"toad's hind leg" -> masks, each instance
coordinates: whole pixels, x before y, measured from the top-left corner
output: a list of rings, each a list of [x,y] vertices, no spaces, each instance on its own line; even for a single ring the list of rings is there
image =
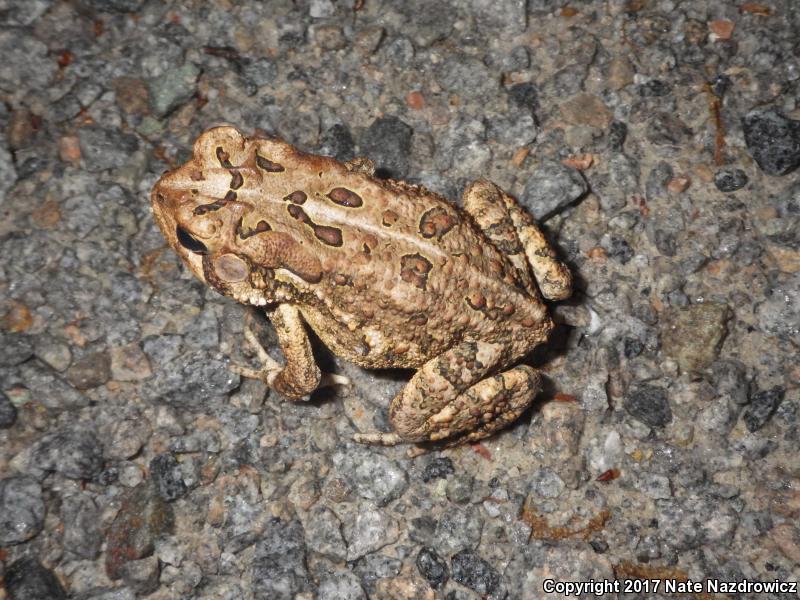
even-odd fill
[[[532,289],[528,266],[529,264],[542,295],[549,300],[560,300],[570,297],[572,289],[572,276],[566,265],[557,259],[556,254],[532,216],[517,204],[516,200],[488,180],[482,179],[474,182],[463,192],[462,201],[464,209],[473,216],[479,226],[495,245],[506,255],[522,275],[524,283],[528,289]]]
[[[539,374],[530,367],[521,366],[493,376],[486,376],[509,359],[502,344],[467,341],[428,361],[415,375],[390,406],[389,415],[395,431],[391,433],[374,433],[356,434],[354,438],[357,442],[387,445],[439,440],[459,436],[468,441],[488,436],[515,420],[531,402],[539,387]]]

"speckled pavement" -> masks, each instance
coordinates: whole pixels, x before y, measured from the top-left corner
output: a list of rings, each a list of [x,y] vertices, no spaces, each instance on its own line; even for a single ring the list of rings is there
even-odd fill
[[[310,0],[171,2],[136,0],[4,0],[0,8],[0,376],[0,599],[21,600],[514,599],[565,598],[544,592],[544,582],[617,580],[795,582],[800,578],[800,98],[800,4],[791,0],[734,1],[622,0]],[[547,375],[546,389],[518,423],[482,444],[409,455],[407,447],[365,447],[351,442],[353,432],[387,428],[386,406],[411,373],[362,371],[317,347],[321,365],[351,377],[353,386],[321,390],[307,403],[291,404],[253,380],[240,380],[227,365],[255,360],[242,338],[243,323],[251,321],[272,352],[276,340],[262,316],[200,285],[167,247],[150,214],[148,191],[162,172],[185,161],[199,132],[222,123],[278,135],[305,150],[346,159],[367,155],[389,176],[420,183],[455,200],[470,181],[486,176],[513,194],[544,223],[547,234],[577,276],[576,295],[552,308],[560,325],[550,344],[528,358]],[[798,598],[798,592],[670,594],[663,589],[603,594],[606,598]]]

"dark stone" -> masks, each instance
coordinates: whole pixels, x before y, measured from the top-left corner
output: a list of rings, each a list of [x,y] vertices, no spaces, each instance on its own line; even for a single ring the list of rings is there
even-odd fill
[[[723,75],[719,75],[709,82],[710,89],[716,96],[720,98],[725,95],[732,85],[731,79],[727,75],[721,74]]]
[[[331,156],[341,161],[351,160],[354,156],[354,140],[348,127],[342,124],[335,124],[322,134],[320,142],[320,152],[322,155]]]
[[[263,535],[256,545],[252,568],[252,586],[254,600],[292,600],[297,594],[311,589],[310,579],[306,564],[305,534],[301,523],[297,520],[286,521],[276,517],[268,522]]]
[[[392,178],[402,178],[407,175],[413,129],[395,116],[387,116],[375,120],[365,132],[360,145],[363,154],[370,157],[375,163],[378,173],[382,172]]]
[[[44,567],[34,558],[21,558],[10,565],[5,572],[4,579],[5,587],[10,600],[66,600],[67,596],[65,591],[52,571]]]
[[[75,361],[66,372],[66,379],[77,389],[82,391],[101,386],[107,382],[110,378],[110,358],[107,352],[95,352],[87,355]]]
[[[435,479],[443,479],[450,475],[455,473],[454,465],[451,459],[447,457],[435,457],[426,464],[421,474],[421,479],[426,483]]]
[[[534,115],[539,108],[538,91],[534,83],[528,82],[513,85],[507,90],[510,98],[515,105],[529,111]]]
[[[590,545],[594,551],[598,554],[603,554],[608,551],[609,547],[608,543],[604,540],[591,540]]]
[[[742,120],[743,131],[746,145],[751,155],[765,174],[780,176],[788,174],[800,165],[800,122],[789,119],[774,109],[763,110],[759,109],[749,112]]]
[[[0,429],[7,429],[13,426],[17,418],[17,409],[7,396],[0,390]]]
[[[437,589],[442,587],[449,577],[449,570],[445,561],[438,555],[434,549],[427,547],[423,547],[417,555],[416,564],[417,568],[422,576],[428,581],[432,588]]]
[[[641,85],[638,87],[639,94],[643,97],[660,97],[665,96],[671,93],[671,85],[661,80],[651,80]]]
[[[633,338],[626,338],[624,341],[624,354],[626,358],[630,359],[635,357],[641,354],[644,349],[644,344],[637,339]]]
[[[163,453],[154,457],[150,463],[150,475],[154,482],[157,490],[159,494],[165,501],[170,502],[185,495],[188,491],[183,479],[181,468],[175,457],[169,453]]]
[[[622,264],[625,264],[630,261],[634,254],[633,250],[625,240],[620,238],[612,238],[608,252],[609,257]]]
[[[665,389],[646,384],[638,387],[627,395],[623,404],[625,410],[635,419],[651,427],[665,427],[673,418]]]
[[[120,508],[106,535],[107,541],[105,566],[107,575],[113,580],[123,577],[126,563],[153,555],[155,547],[155,540],[160,536],[171,533],[174,528],[174,514],[170,505],[164,501],[149,482],[144,482],[129,492],[123,500]]]
[[[463,550],[451,558],[451,568],[453,580],[460,584],[473,590],[481,595],[491,594],[501,587],[501,579],[499,573],[487,562],[472,550]]]
[[[744,171],[740,169],[721,169],[715,174],[714,179],[715,186],[722,192],[732,192],[742,188],[748,183],[748,178]]]
[[[4,333],[0,331],[0,366],[15,366],[29,359],[34,353],[34,346],[32,341],[28,335],[22,334]]]
[[[94,434],[90,431],[82,429],[70,429],[56,432],[47,435],[37,442],[33,448],[31,461],[34,466],[44,471],[57,472],[63,476],[72,479],[90,480],[101,471],[104,463],[102,447]]]
[[[783,400],[785,395],[785,388],[778,386],[771,389],[759,391],[753,394],[750,399],[750,403],[744,412],[743,417],[747,429],[752,433],[762,428],[770,419]]]
[[[127,13],[134,13],[138,11],[144,3],[144,0],[83,0],[83,3],[97,11]]]
[[[627,125],[623,122],[619,121],[614,121],[610,124],[607,136],[607,141],[609,149],[613,152],[622,152],[625,140],[626,140],[628,129]]]

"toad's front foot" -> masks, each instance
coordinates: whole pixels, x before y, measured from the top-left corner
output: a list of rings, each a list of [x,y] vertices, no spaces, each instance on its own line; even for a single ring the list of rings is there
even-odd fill
[[[287,396],[294,399],[307,395],[302,393],[296,395],[294,387],[282,384],[282,380],[286,373],[286,368],[270,356],[263,347],[253,332],[249,327],[244,327],[244,338],[254,350],[261,365],[261,369],[255,369],[236,364],[229,365],[230,370],[244,377],[261,380],[268,386],[277,390]],[[341,375],[330,373],[321,373],[317,372],[319,377],[315,387],[323,387],[335,385],[351,385],[349,378]]]

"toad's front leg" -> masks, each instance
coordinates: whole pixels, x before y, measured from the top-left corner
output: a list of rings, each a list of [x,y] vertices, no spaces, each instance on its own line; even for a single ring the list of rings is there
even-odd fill
[[[319,386],[350,383],[346,377],[321,372],[314,359],[309,339],[304,326],[300,312],[295,306],[280,303],[268,316],[275,329],[286,363],[284,367],[269,356],[250,329],[245,328],[245,338],[254,348],[262,365],[262,369],[253,369],[234,365],[230,368],[244,377],[260,379],[284,396],[292,400],[301,400],[305,398]]]
[[[388,413],[395,430],[390,433],[360,433],[354,435],[354,440],[363,443],[387,445],[440,440],[452,438],[455,443],[476,441],[492,434],[516,420],[530,404],[540,387],[540,375],[533,369],[523,365],[487,378],[489,372],[504,362],[502,345],[483,342],[464,342],[424,364],[399,395],[393,399]]]

